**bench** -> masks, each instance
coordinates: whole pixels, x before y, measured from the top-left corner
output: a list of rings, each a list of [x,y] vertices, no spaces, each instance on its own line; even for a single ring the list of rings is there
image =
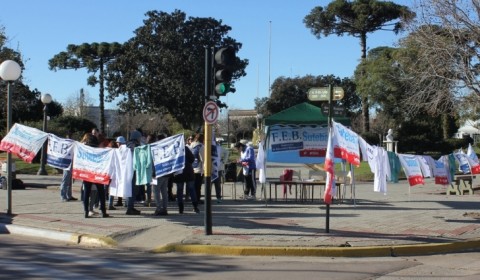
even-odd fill
[[[453,194],[460,195],[464,195],[464,193],[468,191],[469,195],[473,195],[474,191],[473,190],[473,179],[477,178],[474,176],[470,175],[466,174],[468,175],[456,175],[454,178],[453,182],[451,182],[446,192],[447,195]]]

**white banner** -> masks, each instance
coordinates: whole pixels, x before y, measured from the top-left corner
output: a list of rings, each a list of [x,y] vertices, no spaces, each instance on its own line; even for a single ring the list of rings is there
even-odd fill
[[[109,183],[115,167],[113,159],[114,150],[111,148],[98,148],[87,146],[77,141],[74,146],[74,151],[72,175],[74,179],[84,180],[89,182],[107,185]]]
[[[30,164],[38,152],[41,148],[46,139],[48,134],[38,129],[15,123],[9,132],[2,140],[0,143],[0,150],[11,153],[17,156]]]
[[[335,137],[336,142],[334,142],[334,157],[345,159],[347,162],[357,166],[361,165],[360,164],[359,136],[356,133],[339,123],[332,121],[332,123],[334,130]]]
[[[420,164],[417,159],[416,155],[415,155],[398,154],[399,159],[401,164],[408,179],[409,183],[410,186],[414,186],[420,184],[424,184],[423,174],[422,173],[421,169]]]
[[[448,177],[448,173],[447,169],[443,161],[437,160],[439,161],[434,161],[435,163],[434,175],[435,179],[435,184],[446,185],[450,184],[449,183]]]
[[[185,151],[184,134],[178,134],[173,136],[163,139],[154,143],[150,144],[154,165],[155,178],[163,176],[178,171],[183,170],[185,163]]]

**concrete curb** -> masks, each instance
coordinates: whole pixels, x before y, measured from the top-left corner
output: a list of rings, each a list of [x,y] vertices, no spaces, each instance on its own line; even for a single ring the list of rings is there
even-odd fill
[[[5,224],[0,223],[0,233],[16,234],[38,238],[43,238],[58,241],[70,243],[87,246],[98,247],[113,247],[117,246],[117,242],[109,237],[86,234],[81,234],[66,232],[50,230],[36,228],[23,226],[19,225]]]
[[[175,243],[160,246],[151,250],[152,253],[166,253],[175,252],[199,254],[218,255],[257,256],[284,256],[319,257],[385,257],[408,256],[440,254],[480,250],[480,239],[472,239],[472,240],[444,243],[430,243],[410,245],[378,246],[352,247],[297,247],[235,246],[213,245]],[[38,238],[42,238],[93,247],[117,247],[118,243],[110,237],[106,236],[86,234],[81,234],[28,227],[19,225],[5,224],[0,223],[0,233],[16,234]]]
[[[163,253],[176,252],[200,254],[221,255],[256,256],[292,256],[315,257],[387,257],[404,256],[427,255],[445,253],[451,253],[476,250],[480,250],[480,238],[475,240],[447,243],[433,244],[429,243],[413,245],[383,246],[355,247],[260,247],[238,246],[205,245],[195,244],[170,244],[158,247],[150,251],[153,253]]]

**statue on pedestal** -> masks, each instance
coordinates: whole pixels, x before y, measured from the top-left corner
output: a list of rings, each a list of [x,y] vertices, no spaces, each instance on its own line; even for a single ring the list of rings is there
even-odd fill
[[[386,140],[390,142],[394,141],[393,136],[393,130],[391,129],[389,129],[386,137]]]

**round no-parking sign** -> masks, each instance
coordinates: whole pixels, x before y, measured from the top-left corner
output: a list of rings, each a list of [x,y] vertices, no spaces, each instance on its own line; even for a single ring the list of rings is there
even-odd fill
[[[203,117],[206,123],[212,124],[216,123],[217,120],[219,115],[219,109],[216,103],[212,101],[208,101],[205,105],[203,111]]]

